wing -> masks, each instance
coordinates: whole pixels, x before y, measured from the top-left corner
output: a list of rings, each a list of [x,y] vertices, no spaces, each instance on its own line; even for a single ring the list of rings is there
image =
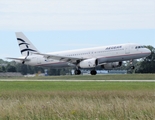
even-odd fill
[[[82,58],[78,57],[74,57],[66,56],[62,56],[50,54],[34,53],[35,54],[44,56],[46,59],[52,59],[66,62],[75,63],[79,60],[81,60],[88,59],[86,58],[80,57]]]

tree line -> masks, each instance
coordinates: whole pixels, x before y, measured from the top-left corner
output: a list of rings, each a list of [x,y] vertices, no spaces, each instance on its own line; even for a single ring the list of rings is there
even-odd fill
[[[59,69],[47,68],[32,66],[27,65],[14,62],[15,61],[8,62],[1,59],[0,60],[0,72],[19,72],[24,75],[31,74],[36,74],[45,73],[45,69],[46,70],[48,75],[62,75],[71,74],[71,68],[61,68]]]
[[[60,75],[71,74],[71,72],[72,68],[62,68],[58,69],[50,68],[37,67],[21,64],[17,63],[13,61],[10,62],[2,60],[1,58],[0,60],[0,72],[19,72],[24,75],[29,74],[44,73],[44,70],[47,69],[48,76],[49,75]],[[130,62],[124,62],[124,63],[121,67],[117,68],[114,69],[123,70],[128,70],[128,73],[155,73],[155,48],[152,46],[147,46],[151,51],[151,55],[145,58],[142,58],[138,60],[134,60],[135,69],[134,70],[130,69]]]

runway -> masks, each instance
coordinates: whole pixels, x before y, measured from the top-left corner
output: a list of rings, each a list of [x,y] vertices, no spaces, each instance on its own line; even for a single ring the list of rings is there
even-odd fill
[[[15,81],[19,82],[18,81],[22,82],[26,81],[29,82],[27,81],[32,82],[30,81],[36,82],[34,81],[39,82],[155,82],[155,80],[60,80],[62,79],[58,80],[16,80],[4,79],[0,79],[0,81],[6,82],[9,81],[7,82],[11,81],[9,82],[13,81],[11,82]]]

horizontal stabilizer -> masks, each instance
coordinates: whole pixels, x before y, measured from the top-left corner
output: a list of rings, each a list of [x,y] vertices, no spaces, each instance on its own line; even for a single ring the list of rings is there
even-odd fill
[[[30,61],[30,59],[20,58],[14,58],[8,57],[5,59],[9,59],[22,61]]]

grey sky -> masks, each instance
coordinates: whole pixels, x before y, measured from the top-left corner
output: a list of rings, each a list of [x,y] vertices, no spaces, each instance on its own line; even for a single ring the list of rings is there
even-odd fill
[[[29,31],[52,30],[92,30],[127,29],[155,29],[155,0],[0,0],[0,30],[7,30],[22,31],[24,30]]]
[[[0,40],[1,44],[0,53],[0,58],[4,58],[9,56],[16,57],[20,56],[20,54],[14,31],[15,32],[20,31],[24,33],[41,52],[47,52],[56,51],[77,49],[82,48],[86,48],[94,46],[99,46],[116,44],[127,43],[137,43],[147,45],[151,45],[155,46],[155,0],[0,0]]]

